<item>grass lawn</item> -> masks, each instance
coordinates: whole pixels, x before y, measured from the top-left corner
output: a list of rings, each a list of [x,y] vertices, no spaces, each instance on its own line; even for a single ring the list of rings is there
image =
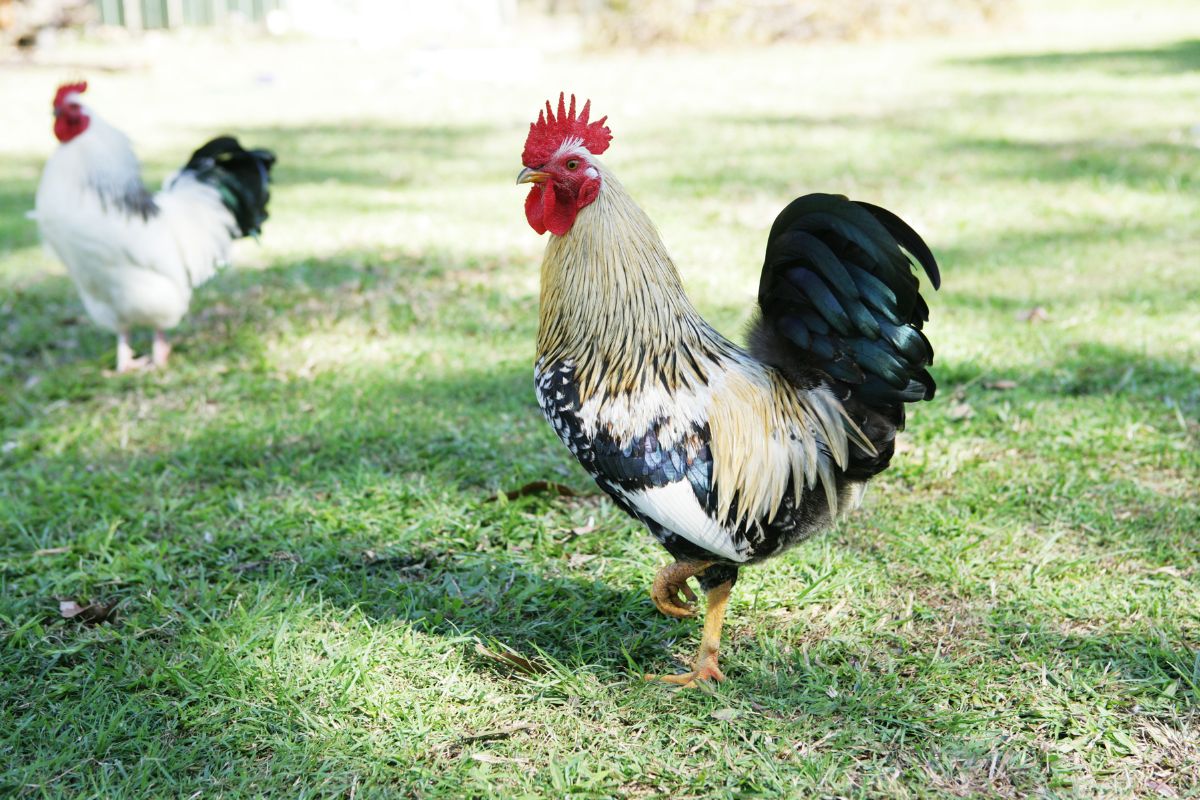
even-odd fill
[[[171,40],[130,49],[81,44],[63,55],[74,63],[127,63],[129,69],[88,72],[94,108],[131,135],[155,183],[207,137],[227,130],[280,155],[263,242],[239,244],[239,264],[199,290],[168,371],[113,378],[114,339],[90,325],[63,268],[41,250],[25,214],[52,141],[48,109],[55,84],[79,68],[0,70],[5,122],[0,147],[0,795],[24,797],[672,797],[1200,796],[1200,122],[1200,8],[1192,1],[1057,3],[1017,27],[974,39],[645,55],[500,52],[471,63],[342,45]],[[698,641],[698,623],[660,617],[646,592],[664,552],[594,489],[538,415],[531,380],[541,248],[514,183],[525,132],[541,101],[563,87],[592,98],[616,135],[606,160],[659,224],[703,313],[734,336],[749,317],[767,227],[788,199],[811,190],[837,191],[892,207],[923,233],[941,260],[945,286],[931,301],[939,399],[913,410],[901,452],[857,514],[791,554],[743,574],[732,601],[723,661],[728,683],[686,694],[643,683],[640,673],[677,670]],[[496,493],[540,478],[568,483],[586,495],[495,501]],[[59,601],[119,602],[112,620],[95,625],[59,618]],[[477,643],[535,660],[531,675],[479,653]]]

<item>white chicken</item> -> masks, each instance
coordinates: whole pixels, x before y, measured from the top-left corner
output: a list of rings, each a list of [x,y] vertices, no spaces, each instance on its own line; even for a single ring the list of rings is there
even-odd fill
[[[152,195],[141,182],[140,165],[127,137],[80,102],[87,83],[61,85],[54,98],[54,132],[61,144],[47,162],[37,191],[34,215],[42,237],[67,268],[94,323],[117,334],[117,372],[123,373],[145,365],[145,358],[135,358],[129,337],[132,328],[145,326],[155,330],[150,364],[165,367],[170,351],[164,332],[177,325],[188,310],[193,289],[212,276],[218,267],[228,262],[233,239],[258,233],[267,214],[269,172],[276,158],[269,150],[244,150],[233,137],[218,137],[197,150],[182,169],[165,180],[162,190]]]

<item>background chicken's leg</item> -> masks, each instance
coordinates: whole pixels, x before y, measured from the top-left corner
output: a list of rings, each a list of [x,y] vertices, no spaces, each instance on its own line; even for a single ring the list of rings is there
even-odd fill
[[[166,366],[171,351],[171,347],[167,340],[162,330],[156,330],[154,336],[152,351],[152,362],[155,367],[162,368]]]
[[[133,349],[130,343],[128,331],[123,330],[117,332],[117,358],[116,373],[121,374],[136,370],[145,365],[145,358],[135,358]]]

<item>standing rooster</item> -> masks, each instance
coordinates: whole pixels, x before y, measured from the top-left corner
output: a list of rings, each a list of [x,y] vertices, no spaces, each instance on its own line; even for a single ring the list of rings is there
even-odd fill
[[[589,101],[577,117],[573,96],[568,111],[560,94],[557,115],[549,104],[530,129],[517,182],[534,184],[524,204],[528,222],[539,234],[551,232],[542,266],[535,384],[540,406],[562,441],[621,509],[645,524],[676,560],[658,572],[650,594],[659,611],[676,618],[694,615],[689,578],[695,576],[708,599],[701,645],[692,672],[661,679],[690,687],[703,680],[724,680],[716,658],[727,600],[741,568],[778,554],[828,525],[859,498],[867,480],[888,466],[908,403],[933,398],[932,348],[920,329],[929,315],[909,258],[919,261],[935,288],[941,283],[936,261],[920,237],[897,216],[881,208],[836,195],[809,194],[788,204],[771,228],[747,350],[730,342],[703,320],[686,295],[678,273],[650,219],[598,158],[612,139],[604,120],[589,122]]]
[[[125,372],[143,365],[145,359],[135,359],[128,337],[132,326],[148,326],[155,330],[152,365],[165,367],[170,349],[163,332],[177,325],[188,309],[193,289],[213,275],[217,267],[228,262],[232,239],[257,234],[267,216],[268,182],[275,155],[265,150],[246,151],[231,136],[214,139],[196,151],[180,171],[166,180],[161,191],[151,195],[141,181],[140,166],[127,137],[80,102],[87,83],[61,85],[54,98],[54,132],[61,144],[47,163],[37,192],[35,216],[42,236],[67,267],[90,317],[100,326],[117,333],[117,372]]]

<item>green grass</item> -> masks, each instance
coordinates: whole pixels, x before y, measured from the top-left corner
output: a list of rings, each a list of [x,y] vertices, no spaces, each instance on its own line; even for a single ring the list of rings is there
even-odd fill
[[[1127,14],[1117,3],[1060,5],[985,39],[726,52],[549,56],[515,81],[421,72],[403,55],[329,45],[196,42],[138,53],[80,46],[78,61],[146,59],[152,68],[91,74],[95,107],[131,134],[155,181],[205,137],[228,129],[280,153],[276,187],[262,245],[239,244],[239,265],[198,291],[169,372],[112,378],[113,339],[89,324],[62,268],[42,252],[25,218],[50,140],[48,104],[63,68],[0,71],[6,116],[0,163],[0,794],[31,797],[268,796],[557,797],[1200,796],[1200,168],[1195,99],[1200,93],[1195,4],[1158,0]],[[765,232],[778,209],[799,192],[831,189],[891,206],[924,233],[943,263],[944,290],[931,299],[939,399],[914,410],[901,452],[858,513],[831,532],[743,577],[734,593],[722,662],[731,680],[709,692],[673,693],[638,676],[677,668],[694,649],[699,626],[658,616],[645,593],[664,552],[598,496],[489,502],[498,491],[545,478],[591,489],[539,416],[530,387],[541,242],[525,224],[515,176],[525,129],[540,100],[564,86],[591,97],[616,134],[607,161],[657,221],[704,313],[733,335],[749,316]],[[58,618],[58,601],[120,601],[114,621],[92,626]],[[547,667],[529,676],[477,654],[476,643],[509,647]]]

